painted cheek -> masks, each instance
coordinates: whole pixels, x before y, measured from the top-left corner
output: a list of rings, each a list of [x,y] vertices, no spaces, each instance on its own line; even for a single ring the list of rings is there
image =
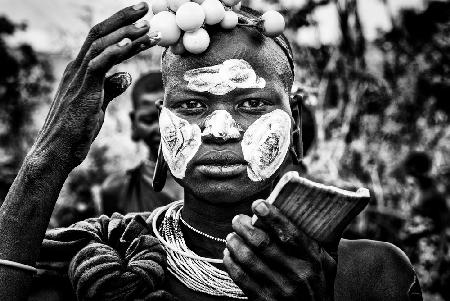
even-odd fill
[[[262,116],[251,125],[245,133],[241,144],[244,158],[248,163],[247,171],[249,178],[253,181],[261,181],[270,177],[276,172],[283,162],[288,150],[290,143],[291,120],[289,115],[282,110],[278,109]]]
[[[161,134],[161,145],[164,157],[173,175],[174,176],[181,179],[185,177],[186,168],[189,162],[194,156],[200,147],[201,141],[201,132],[199,126],[195,124],[192,125],[187,121],[177,116],[169,110],[165,108],[162,108],[160,116],[159,123]]]
[[[202,137],[206,137],[211,136],[215,138],[220,138],[226,140],[235,138],[237,139],[241,137],[240,131],[243,131],[239,124],[237,124],[231,115],[225,110],[217,110],[206,117],[205,122],[205,128],[202,133]]]

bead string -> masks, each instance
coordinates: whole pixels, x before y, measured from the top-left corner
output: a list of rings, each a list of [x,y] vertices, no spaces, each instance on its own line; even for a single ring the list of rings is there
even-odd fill
[[[247,299],[241,289],[233,282],[228,273],[213,266],[210,262],[222,263],[223,260],[200,257],[187,247],[180,226],[181,210],[183,206],[183,201],[178,201],[158,209],[153,218],[152,225],[155,236],[159,239],[166,249],[167,255],[168,270],[172,274],[188,288],[208,295],[229,297],[236,299]],[[165,215],[160,227],[159,232],[156,226],[156,221],[164,210],[166,210]]]
[[[154,234],[163,245],[166,249],[170,249],[171,251],[176,252],[183,256],[193,259],[208,262],[220,264],[224,263],[222,259],[216,259],[204,257],[199,256],[192,252],[191,253],[185,252],[177,248],[171,244],[164,238],[162,237],[157,228],[156,224],[157,220],[161,214],[162,212],[166,211],[170,207],[174,205],[181,204],[183,203],[182,199],[181,201],[177,201],[166,206],[155,209],[155,214],[152,220],[152,229]]]
[[[197,229],[190,225],[183,219],[181,215],[180,214],[180,218],[181,222],[191,230],[203,236],[208,238],[219,242],[226,243],[226,239],[223,239],[215,237],[211,235],[205,233]]]

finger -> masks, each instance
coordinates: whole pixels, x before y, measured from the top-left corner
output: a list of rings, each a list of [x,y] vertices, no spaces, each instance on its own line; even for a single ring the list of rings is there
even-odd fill
[[[103,93],[103,90],[105,78],[104,77],[107,71],[112,68],[116,64],[121,63],[124,59],[142,51],[156,44],[158,40],[152,39],[146,35],[145,38],[136,40],[133,43],[130,39],[126,38],[121,41],[120,42],[109,47],[93,60],[89,62],[86,74],[83,81],[82,89],[79,93],[88,97],[88,99],[94,99],[97,101],[104,99],[99,93]],[[101,108],[106,109],[106,107],[111,100],[111,94],[105,103],[97,103]],[[144,47],[140,46],[145,43]]]
[[[108,106],[109,102],[126,91],[126,89],[130,86],[132,82],[132,78],[130,74],[126,72],[119,72],[110,76],[105,79],[104,88],[104,99],[103,103],[102,110],[105,111],[107,106]]]
[[[246,280],[246,276],[258,282],[258,284],[268,288],[275,300],[297,300],[298,296],[311,297],[313,292],[312,285],[320,284],[320,272],[312,265],[308,262],[303,260],[286,257],[281,253],[278,253],[278,262],[275,267],[264,262],[250,250],[237,234],[233,233],[227,237],[227,250],[236,266],[235,269],[240,269],[236,273]],[[313,299],[306,298],[308,301]]]
[[[161,33],[159,32],[151,32],[146,35],[139,38],[132,42],[131,49],[131,51],[125,55],[122,59],[122,61],[124,61],[134,56],[139,53],[148,49],[156,45],[161,39]]]
[[[148,33],[149,29],[149,25],[148,21],[144,20],[140,20],[134,24],[123,27],[103,37],[101,37],[94,41],[88,51],[84,58],[84,62],[88,62],[92,59],[98,55],[106,48],[114,44],[118,43],[125,38],[129,38],[132,41]]]
[[[268,233],[258,228],[251,225],[251,218],[244,215],[240,215],[233,219],[233,228],[242,240],[255,252],[257,257],[264,261],[272,270],[283,271],[283,274],[290,275],[298,274],[298,270],[302,270],[312,268],[309,262],[301,259],[291,250],[288,252],[281,248],[278,243],[267,238]],[[233,237],[231,236],[227,236],[227,240]],[[263,234],[258,232],[265,232]]]
[[[246,243],[250,245],[252,249],[258,252],[262,252],[269,246],[270,242],[270,237],[266,232],[261,229],[256,227],[251,224],[251,218],[246,215],[238,215],[233,218],[232,223],[233,230],[240,236],[243,238]]]
[[[261,285],[256,281],[251,278],[234,260],[231,255],[228,249],[224,249],[224,254],[223,263],[225,268],[232,279],[242,290],[247,297],[251,300],[274,300],[270,291],[268,288]]]
[[[272,268],[286,268],[288,269],[292,267],[291,261],[291,256],[279,247],[275,242],[271,240],[269,234],[263,230],[251,224],[251,218],[245,215],[237,215],[232,222],[232,226],[235,232],[257,255],[259,257],[271,263]],[[229,239],[233,239],[233,235],[227,235],[227,244]]]
[[[258,217],[259,223],[257,222],[260,226],[279,241],[283,246],[285,250],[294,252],[308,259],[317,259],[319,254],[320,248],[316,242],[310,238],[299,229],[285,216],[274,206],[263,200],[258,200],[252,203],[252,210]]]
[[[264,282],[277,292],[291,291],[295,288],[293,284],[288,277],[293,274],[290,272],[281,274],[278,269],[273,268],[267,264],[253,252],[240,236],[235,233],[232,233],[227,236],[227,247],[234,261],[243,269],[245,273],[252,277],[252,279],[258,279]],[[282,253],[277,255],[282,256]]]
[[[104,37],[97,40],[92,44],[81,65],[79,68],[78,73],[80,76],[84,76],[86,68],[93,59],[105,51],[110,47],[115,45],[119,45],[128,39],[132,41],[132,45],[131,49],[130,54],[127,58],[132,56],[138,52],[136,50],[142,49],[143,50],[147,49],[151,46],[150,42],[154,37],[147,37],[146,34],[148,33],[149,27],[148,22],[141,20],[143,22],[138,22],[139,26],[133,25],[127,26],[120,29]]]
[[[115,44],[108,47],[99,55],[89,62],[88,67],[88,73],[103,75],[110,69],[115,65],[120,63],[125,60],[155,45],[159,40],[146,35],[132,42],[128,37]]]
[[[98,39],[115,31],[124,26],[129,25],[141,18],[148,12],[148,5],[144,2],[135,5],[121,10],[113,15],[109,18],[95,25],[90,31],[75,61],[75,65],[79,66],[84,59],[87,52],[90,48],[92,43]]]

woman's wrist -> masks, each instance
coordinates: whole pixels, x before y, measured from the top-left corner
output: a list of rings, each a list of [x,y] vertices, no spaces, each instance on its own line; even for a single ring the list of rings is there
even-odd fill
[[[51,151],[42,152],[33,147],[24,160],[22,166],[7,195],[1,207],[0,222],[0,229],[8,229],[0,233],[0,259],[9,260],[28,265],[33,265],[36,258],[39,247],[61,188],[71,169],[67,164],[62,162],[59,158],[53,156]],[[20,240],[16,239],[19,237],[23,238]],[[15,250],[22,250],[20,253]],[[24,227],[25,222],[28,226]]]
[[[33,177],[35,176],[40,177],[44,176],[49,173],[56,175],[65,179],[75,166],[70,161],[70,156],[68,151],[64,147],[60,147],[54,146],[51,148],[45,148],[34,145],[30,151],[25,158],[22,168],[24,168],[27,175]]]

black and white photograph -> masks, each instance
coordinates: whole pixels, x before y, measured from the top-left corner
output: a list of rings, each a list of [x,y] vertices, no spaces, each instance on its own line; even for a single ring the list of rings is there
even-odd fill
[[[450,0],[0,0],[0,301],[234,301],[450,301]]]

